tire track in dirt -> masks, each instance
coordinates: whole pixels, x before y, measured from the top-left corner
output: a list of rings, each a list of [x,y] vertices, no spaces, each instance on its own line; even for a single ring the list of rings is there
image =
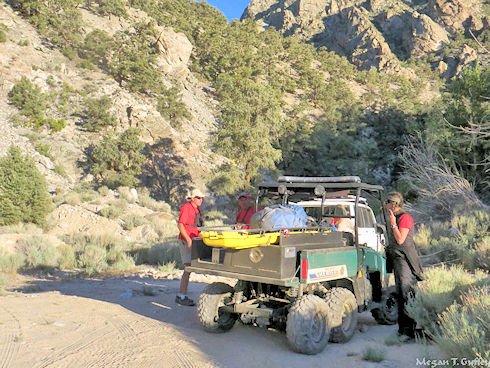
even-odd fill
[[[104,312],[103,316],[110,324],[118,335],[116,337],[118,341],[117,346],[119,347],[115,353],[110,346],[99,345],[99,350],[102,350],[94,362],[85,366],[87,368],[97,368],[109,366],[114,367],[124,367],[134,360],[133,355],[135,340],[137,335],[135,331],[127,321],[123,317],[115,316]]]
[[[184,352],[181,350],[174,350],[172,355],[176,358],[175,365],[176,367],[183,368],[196,368],[200,367],[199,361],[192,360],[190,356],[189,357],[189,352]],[[175,348],[178,349],[178,347]]]
[[[33,367],[38,368],[45,368],[55,363],[59,363],[60,361],[78,353],[82,351],[95,343],[100,342],[100,340],[111,333],[111,331],[104,331],[103,329],[99,329],[89,333],[81,338],[77,339],[72,343],[66,346],[60,350],[45,358],[40,362]],[[95,351],[91,350],[91,355],[94,355]],[[75,365],[68,364],[64,366],[77,366]]]
[[[22,337],[22,332],[19,320],[9,310],[2,306],[2,308],[8,316],[7,322],[14,322],[15,327],[13,332],[8,326],[1,329],[4,331],[8,331],[5,336],[4,341],[0,346],[6,346],[6,348],[1,349],[3,353],[0,353],[0,368],[6,368],[10,367],[10,363],[13,359],[19,349],[19,344],[14,339]],[[11,325],[13,323],[8,323]],[[18,333],[16,336],[16,331]]]
[[[134,338],[136,334],[132,327],[125,321],[121,318],[117,316],[114,316],[109,314],[105,314],[104,316],[118,332],[120,337],[125,340],[130,338]]]

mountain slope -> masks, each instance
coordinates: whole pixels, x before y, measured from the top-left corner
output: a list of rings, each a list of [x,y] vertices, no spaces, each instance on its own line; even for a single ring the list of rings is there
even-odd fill
[[[297,35],[318,47],[324,47],[340,55],[348,57],[352,63],[362,69],[376,68],[380,70],[401,71],[401,62],[411,58],[430,57],[433,68],[442,63],[440,69],[448,78],[459,72],[465,65],[473,64],[478,57],[486,64],[489,58],[489,54],[472,39],[471,34],[478,36],[483,43],[490,42],[489,35],[490,6],[487,0],[404,0],[253,0],[241,17],[262,21],[265,27],[274,27],[287,35]],[[463,34],[464,39],[474,47],[470,50],[453,41]],[[447,47],[454,47],[453,55],[443,54]]]

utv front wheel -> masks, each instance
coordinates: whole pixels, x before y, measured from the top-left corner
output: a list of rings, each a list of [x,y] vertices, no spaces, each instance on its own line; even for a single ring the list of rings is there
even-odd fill
[[[222,283],[214,283],[207,286],[203,291],[199,299],[198,306],[198,316],[201,324],[205,331],[217,333],[225,332],[231,329],[234,325],[238,315],[225,309],[225,305],[231,301],[234,289],[230,285]]]
[[[396,293],[392,292],[390,293],[383,294],[380,307],[371,310],[372,315],[378,324],[387,325],[392,325],[397,323],[398,319],[398,304],[397,300]]]
[[[328,290],[324,298],[330,312],[332,327],[330,338],[330,341],[338,343],[343,343],[349,341],[355,334],[358,322],[357,303],[354,294],[348,289],[339,287],[335,287],[329,290]]]
[[[304,295],[296,300],[291,307],[287,316],[286,333],[288,341],[293,350],[300,353],[313,355],[323,351],[328,342],[330,334],[330,324],[327,305],[322,299],[314,295]]]

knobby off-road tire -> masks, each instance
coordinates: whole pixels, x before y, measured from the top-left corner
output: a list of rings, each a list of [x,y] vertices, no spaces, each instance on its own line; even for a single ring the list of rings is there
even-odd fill
[[[330,342],[343,343],[349,341],[354,335],[356,331],[358,323],[357,303],[354,294],[348,289],[339,287],[336,287],[329,289],[324,298],[329,310],[331,323]]]
[[[234,290],[230,285],[222,283],[214,283],[207,286],[203,291],[198,302],[198,316],[203,329],[209,332],[218,333],[225,332],[231,329],[234,325],[239,315],[225,311],[221,308],[226,304],[224,303],[231,301]]]
[[[330,334],[330,324],[328,310],[326,303],[320,297],[313,295],[303,295],[294,302],[290,309],[287,317],[286,330],[287,341],[293,350],[300,353],[313,355],[323,351],[328,342]]]
[[[381,306],[380,308],[376,308],[371,310],[372,315],[378,324],[387,325],[392,325],[397,323],[398,319],[398,305],[397,298],[395,293],[391,292],[392,293],[385,293],[382,295]]]

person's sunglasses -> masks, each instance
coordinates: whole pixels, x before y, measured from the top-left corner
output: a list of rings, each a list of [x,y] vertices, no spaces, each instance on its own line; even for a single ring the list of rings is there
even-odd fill
[[[392,203],[396,204],[397,202],[390,200],[386,200],[385,203],[386,204]]]

